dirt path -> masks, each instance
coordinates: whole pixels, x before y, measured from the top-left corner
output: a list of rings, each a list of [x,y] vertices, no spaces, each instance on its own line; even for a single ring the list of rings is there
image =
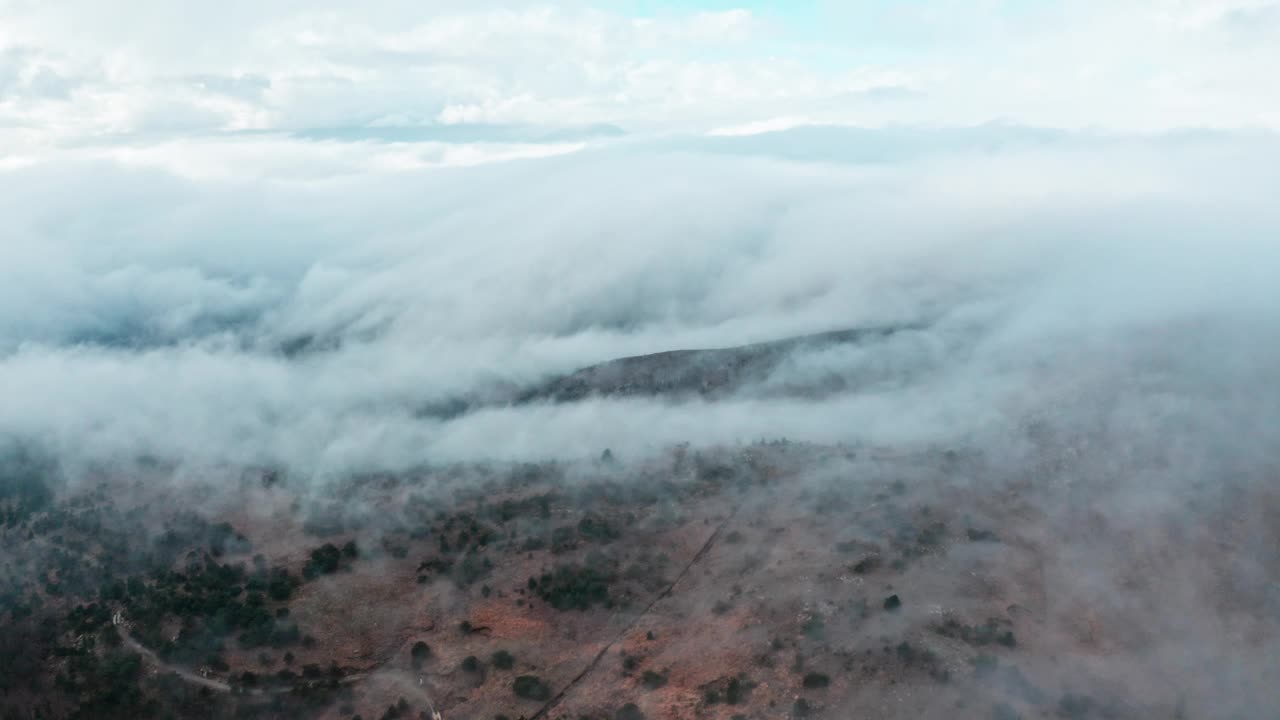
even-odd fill
[[[150,664],[157,668],[174,674],[187,682],[222,692],[231,692],[231,686],[224,682],[209,678],[181,667],[169,663],[161,658],[154,652],[140,643],[130,634],[121,614],[117,613],[112,616],[112,624],[119,628],[123,643],[131,650],[145,657]]]
[[[166,661],[132,637],[121,615],[117,613],[112,619],[114,625],[120,628],[123,642],[127,647],[145,657],[150,664],[159,669],[173,674],[187,682],[221,692],[232,692],[232,686],[226,682],[204,676],[198,673]],[[240,688],[245,694],[254,695],[280,694],[290,692],[293,687],[276,687],[267,689],[257,688]],[[344,685],[351,684],[361,681],[379,668],[375,667],[363,672],[343,676],[338,682]]]

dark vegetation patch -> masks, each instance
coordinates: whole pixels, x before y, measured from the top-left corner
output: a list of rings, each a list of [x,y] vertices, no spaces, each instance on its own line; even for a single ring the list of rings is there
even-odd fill
[[[999,542],[999,537],[995,532],[983,529],[979,529],[970,527],[966,529],[966,537],[971,542]]]
[[[400,697],[395,704],[389,706],[381,716],[380,720],[399,720],[412,717],[412,708],[405,698]]]
[[[627,565],[623,573],[624,578],[638,583],[648,592],[657,592],[667,587],[669,581],[665,573],[670,560],[669,556],[665,553],[653,553],[643,549]]]
[[[830,677],[824,674],[817,672],[809,672],[804,675],[802,682],[803,686],[807,689],[821,689],[830,686]]]
[[[311,551],[309,559],[303,568],[302,574],[305,579],[311,580],[323,575],[332,574],[343,568],[349,568],[350,564],[358,555],[358,548],[352,540],[340,548],[331,543],[327,543]]]
[[[268,609],[267,602],[287,600],[297,582],[284,568],[246,570],[243,564],[224,564],[207,557],[189,560],[183,571],[156,571],[144,580],[136,577],[106,586],[99,593],[103,601],[119,603],[138,629],[139,640],[166,658],[183,661],[193,661],[211,651],[220,651],[224,637],[234,634],[242,647],[288,647],[303,639],[297,626]],[[166,617],[175,616],[181,620],[182,627],[175,640],[160,636],[159,628]]]
[[[431,657],[432,652],[430,647],[425,641],[417,641],[412,646],[410,652],[411,660],[415,667],[419,667]]]
[[[652,670],[646,670],[641,677],[641,683],[646,689],[653,690],[659,689],[667,685],[668,679],[666,675]]]
[[[933,631],[942,636],[957,639],[970,645],[981,647],[993,644],[997,644],[1011,648],[1016,646],[1016,639],[1007,622],[995,618],[991,618],[981,625],[967,625],[953,618],[949,618],[942,623],[933,626]]]
[[[0,526],[13,527],[26,520],[33,514],[47,509],[53,501],[54,494],[50,484],[58,471],[57,463],[51,458],[27,448],[19,446],[10,448],[0,459]]]
[[[870,555],[849,566],[850,571],[859,575],[867,574],[875,571],[881,567],[882,563],[881,558],[877,555]]]
[[[521,698],[538,701],[545,701],[551,698],[552,692],[550,687],[541,678],[531,675],[522,675],[515,678],[513,682],[513,691],[516,696]]]
[[[610,585],[616,581],[616,575],[606,561],[598,560],[584,565],[572,564],[562,564],[530,581],[530,586],[535,589],[539,597],[557,610],[578,610],[585,611],[598,604],[613,608],[614,602],[610,595]]]
[[[904,640],[894,648],[895,655],[905,668],[919,670],[925,672],[931,677],[939,682],[947,682],[950,678],[950,673],[942,664],[937,654],[926,648],[919,648]]]
[[[738,675],[720,678],[701,687],[705,704],[710,705],[724,704],[729,705],[738,705],[746,702],[756,685],[745,674],[739,673]]]
[[[580,520],[577,526],[578,535],[586,541],[606,543],[615,540],[621,536],[621,532],[603,516],[595,514],[589,514]]]
[[[491,655],[491,664],[496,668],[502,670],[509,670],[513,668],[515,664],[515,659],[512,654],[505,650],[498,650]]]
[[[891,546],[900,553],[903,558],[908,560],[938,553],[944,549],[947,535],[947,528],[944,522],[936,521],[928,521],[918,525],[910,522],[904,524],[892,538],[890,542]]]
[[[487,556],[471,553],[462,559],[453,570],[453,577],[459,586],[466,587],[489,575],[493,568],[493,563]]]
[[[617,710],[614,715],[615,720],[645,720],[645,716],[638,706],[633,703],[627,703]]]

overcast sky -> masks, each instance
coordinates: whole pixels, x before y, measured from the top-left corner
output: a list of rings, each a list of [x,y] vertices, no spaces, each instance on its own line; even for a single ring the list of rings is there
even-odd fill
[[[999,122],[1070,128],[1274,127],[1280,122],[1280,96],[1270,75],[1280,64],[1280,5],[1270,0],[939,0],[896,2],[885,0],[680,0],[607,0],[548,3],[484,0],[289,0],[204,3],[163,0],[0,0],[0,149],[31,152],[32,144],[101,143],[121,135],[398,125],[517,124],[564,127],[610,124],[631,132],[708,132],[812,122],[949,125]]]
[[[1258,0],[968,0],[763,2],[622,0],[545,4],[483,0],[221,0],[0,0],[0,428],[0,432],[89,457],[130,457],[146,453],[223,462],[407,466],[436,451],[457,458],[480,452],[516,457],[657,446],[690,438],[725,442],[778,435],[833,441],[868,432],[888,439],[960,429],[998,412],[1062,348],[1105,348],[1122,339],[1224,315],[1248,327],[1277,313],[1280,94],[1271,75],[1280,65],[1280,4]],[[947,367],[948,382],[867,397],[710,408],[600,403],[573,409],[502,410],[448,424],[415,416],[421,404],[493,383],[521,383],[626,354],[760,341],[798,333],[943,317],[928,337],[885,354],[844,358],[842,367]],[[1260,368],[1258,344],[1215,350],[1214,361]],[[306,337],[324,351],[294,359],[281,351]]]

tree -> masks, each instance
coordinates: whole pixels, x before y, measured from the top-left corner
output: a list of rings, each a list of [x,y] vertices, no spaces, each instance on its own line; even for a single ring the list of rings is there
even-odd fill
[[[497,650],[491,657],[491,661],[494,667],[499,669],[506,670],[512,669],[515,663],[515,659],[513,655],[505,650]]]
[[[645,720],[645,716],[636,704],[632,703],[628,703],[620,708],[615,714],[615,720]]]
[[[830,682],[830,678],[824,674],[816,672],[808,672],[803,679],[803,686],[808,689],[817,689],[829,687]]]
[[[411,647],[411,658],[415,667],[419,666],[429,658],[431,654],[431,649],[427,643],[422,641],[418,641]]]

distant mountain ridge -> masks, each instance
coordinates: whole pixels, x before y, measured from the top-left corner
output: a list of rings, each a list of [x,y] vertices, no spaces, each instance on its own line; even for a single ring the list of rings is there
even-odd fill
[[[627,398],[654,397],[713,400],[726,398],[755,384],[765,382],[789,358],[800,352],[813,352],[841,346],[883,341],[895,335],[927,329],[930,323],[918,322],[830,331],[724,348],[672,350],[620,358],[585,367],[535,384],[530,387],[501,389],[487,393],[444,398],[417,408],[416,416],[450,420],[486,407],[525,405],[539,403],[564,404],[595,398]],[[842,386],[830,388],[834,391],[848,389]]]
[[[839,330],[726,348],[676,350],[622,358],[586,367],[537,386],[519,396],[517,404],[543,401],[555,403],[575,402],[589,397],[692,396],[710,399],[723,397],[752,384],[764,381],[788,357],[798,351],[812,351],[840,345],[885,339],[898,333],[922,329],[922,323]]]

